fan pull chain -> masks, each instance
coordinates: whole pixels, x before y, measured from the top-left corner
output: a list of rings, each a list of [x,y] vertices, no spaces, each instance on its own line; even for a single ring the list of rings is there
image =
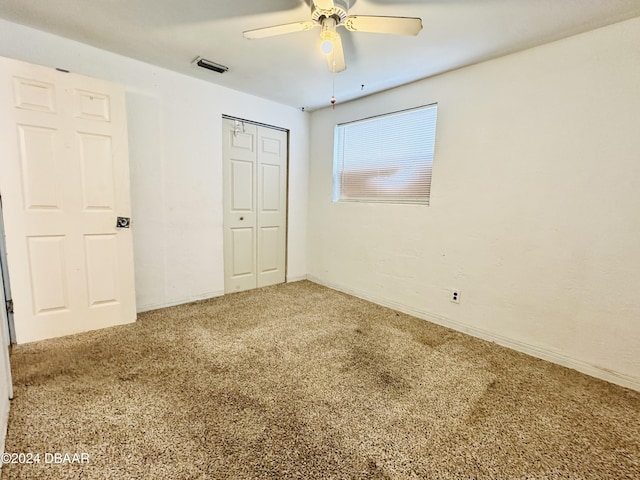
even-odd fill
[[[331,106],[332,104],[332,109],[335,109],[336,100],[335,95],[335,70],[332,77],[332,95],[330,100]],[[335,61],[334,63],[334,68],[335,66]]]

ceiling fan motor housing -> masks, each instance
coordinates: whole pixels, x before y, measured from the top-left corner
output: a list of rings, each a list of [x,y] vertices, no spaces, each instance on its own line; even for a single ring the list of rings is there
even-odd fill
[[[322,18],[324,17],[328,18],[335,17],[337,25],[343,22],[347,16],[348,6],[348,0],[334,0],[334,7],[330,9],[321,9],[316,6],[315,2],[311,1],[311,15],[313,20],[319,23],[322,23]]]

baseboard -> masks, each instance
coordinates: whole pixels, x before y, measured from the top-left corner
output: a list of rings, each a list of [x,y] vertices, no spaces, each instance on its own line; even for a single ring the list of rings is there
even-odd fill
[[[169,302],[153,304],[141,305],[137,305],[137,313],[140,313],[179,305],[208,299],[218,297],[224,295],[224,291],[217,291],[215,292],[211,292],[199,295],[192,296]]]
[[[563,354],[543,346],[530,344],[502,336],[496,333],[472,327],[440,315],[417,309],[392,300],[374,295],[331,282],[327,282],[312,275],[308,275],[307,279],[313,282],[395,310],[477,337],[512,349],[580,372],[633,390],[640,391],[640,378],[634,377],[609,370]]]
[[[170,302],[153,304],[137,305],[137,313],[141,313],[145,312],[179,305],[222,296],[226,293],[223,291],[217,291],[215,292],[210,292],[205,294],[188,297]],[[306,280],[308,276],[304,275],[298,276],[290,276],[286,278],[286,282],[289,283]]]
[[[307,276],[305,275],[300,275],[296,276],[289,276],[286,278],[286,282],[288,283],[292,283],[294,282],[307,280]]]

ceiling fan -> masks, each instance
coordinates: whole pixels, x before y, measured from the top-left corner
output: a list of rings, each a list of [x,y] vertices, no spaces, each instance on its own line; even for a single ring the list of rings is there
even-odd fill
[[[381,33],[407,35],[417,35],[422,28],[422,22],[420,18],[406,17],[376,16],[348,15],[349,0],[311,0],[311,20],[279,25],[251,30],[243,32],[243,36],[248,39],[257,39],[301,31],[306,31],[316,27],[321,27],[320,38],[322,42],[322,52],[326,54],[330,71],[336,73],[346,69],[341,39],[335,28],[343,26],[349,31],[358,32]]]

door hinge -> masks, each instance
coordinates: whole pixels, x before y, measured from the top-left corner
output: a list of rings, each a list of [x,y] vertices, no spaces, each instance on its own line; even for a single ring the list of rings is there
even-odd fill
[[[12,314],[14,313],[13,306],[13,300],[6,300],[6,307],[7,313]]]

